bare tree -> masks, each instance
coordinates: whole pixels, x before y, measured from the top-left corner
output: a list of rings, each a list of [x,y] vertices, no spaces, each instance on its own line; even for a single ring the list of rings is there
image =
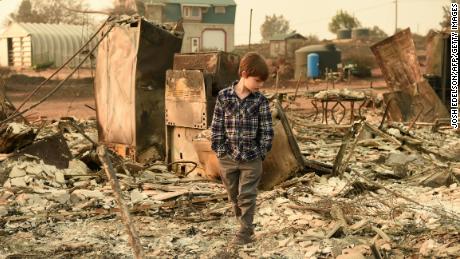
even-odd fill
[[[85,10],[87,7],[83,0],[22,0],[21,4],[17,12],[10,15],[15,21],[20,22],[47,23],[52,23],[57,24],[61,23],[82,25],[88,23],[88,19],[87,15],[79,12],[71,11],[74,10]]]
[[[138,1],[132,0],[113,0],[113,3],[115,7],[114,9],[114,13],[121,13],[130,14],[137,13],[138,11]]]

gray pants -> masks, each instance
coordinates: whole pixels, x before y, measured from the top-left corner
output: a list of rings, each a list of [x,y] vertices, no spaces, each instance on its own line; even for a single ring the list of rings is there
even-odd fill
[[[262,162],[260,158],[252,161],[244,162],[239,162],[232,160],[228,155],[219,159],[221,168],[220,173],[222,180],[228,193],[229,199],[232,203],[236,218],[237,218],[241,226],[239,234],[246,235],[250,235],[254,233],[253,221],[255,212],[257,192],[257,188],[262,174]]]

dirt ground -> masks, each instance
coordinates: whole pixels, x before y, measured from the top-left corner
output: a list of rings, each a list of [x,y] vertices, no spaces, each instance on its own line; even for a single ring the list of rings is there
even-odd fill
[[[44,102],[29,112],[24,115],[28,120],[33,121],[37,119],[57,119],[70,116],[83,119],[95,118],[96,112],[86,106],[95,107],[93,80],[91,77],[91,72],[87,70],[83,70],[78,75],[76,74],[68,81],[63,85],[64,86]],[[16,107],[19,107],[39,84],[54,71],[44,71],[40,72],[26,71],[20,71],[10,77],[6,84],[6,92],[7,96]],[[24,106],[22,110],[39,101],[50,91],[62,81],[66,76],[69,71],[63,71],[42,87]]]
[[[82,119],[88,119],[95,118],[96,112],[89,107],[95,108],[94,91],[94,82],[91,76],[91,71],[87,70],[83,70],[76,74],[57,92],[44,102],[29,112],[24,115],[28,120],[33,121],[37,119],[46,119],[53,120],[65,117],[74,117]],[[273,93],[275,92],[286,93],[291,96],[295,93],[297,84],[299,83],[298,94],[299,97],[305,96],[306,92],[316,92],[321,90],[334,88],[339,89],[347,88],[350,89],[360,89],[376,94],[380,94],[387,91],[386,84],[378,69],[373,72],[374,78],[360,79],[355,78],[349,82],[338,82],[333,85],[320,80],[307,82],[303,80],[300,83],[295,80],[281,81],[277,90],[272,80],[267,82],[263,91],[267,93]],[[16,107],[19,107],[28,96],[43,80],[54,72],[51,70],[38,72],[23,70],[25,71],[17,71],[7,82],[6,88],[8,97]],[[60,82],[66,76],[69,71],[63,71],[58,74],[55,79],[45,85],[26,103],[25,108],[37,102],[42,98]],[[309,111],[313,111],[313,107],[307,98],[298,98],[296,108]]]

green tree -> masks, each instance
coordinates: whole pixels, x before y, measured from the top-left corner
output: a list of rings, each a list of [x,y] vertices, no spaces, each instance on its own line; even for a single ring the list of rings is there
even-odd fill
[[[283,15],[278,16],[274,14],[271,16],[266,16],[265,19],[264,23],[261,25],[260,30],[263,42],[267,42],[269,39],[275,35],[281,34],[285,34],[289,31],[290,31],[289,21],[286,20],[283,16]]]
[[[88,22],[87,15],[83,13],[74,11],[77,10],[83,10],[87,9],[87,5],[83,3],[83,0],[22,0],[20,7],[16,13],[11,14],[11,16],[15,21],[20,22],[50,23],[59,24],[59,23],[74,24],[84,24]]]
[[[357,18],[354,17],[349,14],[345,11],[341,10],[339,10],[335,16],[334,16],[329,24],[329,31],[333,33],[337,33],[339,29],[352,29],[360,26],[361,25]]]
[[[376,26],[375,26],[371,29],[370,30],[370,37],[378,39],[386,38],[388,37],[387,33],[384,32],[380,27]]]
[[[20,22],[28,22],[32,23],[37,22],[38,19],[36,11],[33,10],[32,7],[30,0],[23,0],[20,5],[17,12],[12,14],[11,15],[11,16],[15,21]]]

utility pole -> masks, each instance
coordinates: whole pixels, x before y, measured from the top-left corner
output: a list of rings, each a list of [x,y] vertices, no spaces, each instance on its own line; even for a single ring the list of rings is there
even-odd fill
[[[248,51],[250,51],[251,47],[251,41],[252,25],[252,16],[253,10],[251,7],[250,12],[250,16],[249,31],[249,36]]]
[[[398,0],[395,0],[395,33],[397,33],[398,25]]]

